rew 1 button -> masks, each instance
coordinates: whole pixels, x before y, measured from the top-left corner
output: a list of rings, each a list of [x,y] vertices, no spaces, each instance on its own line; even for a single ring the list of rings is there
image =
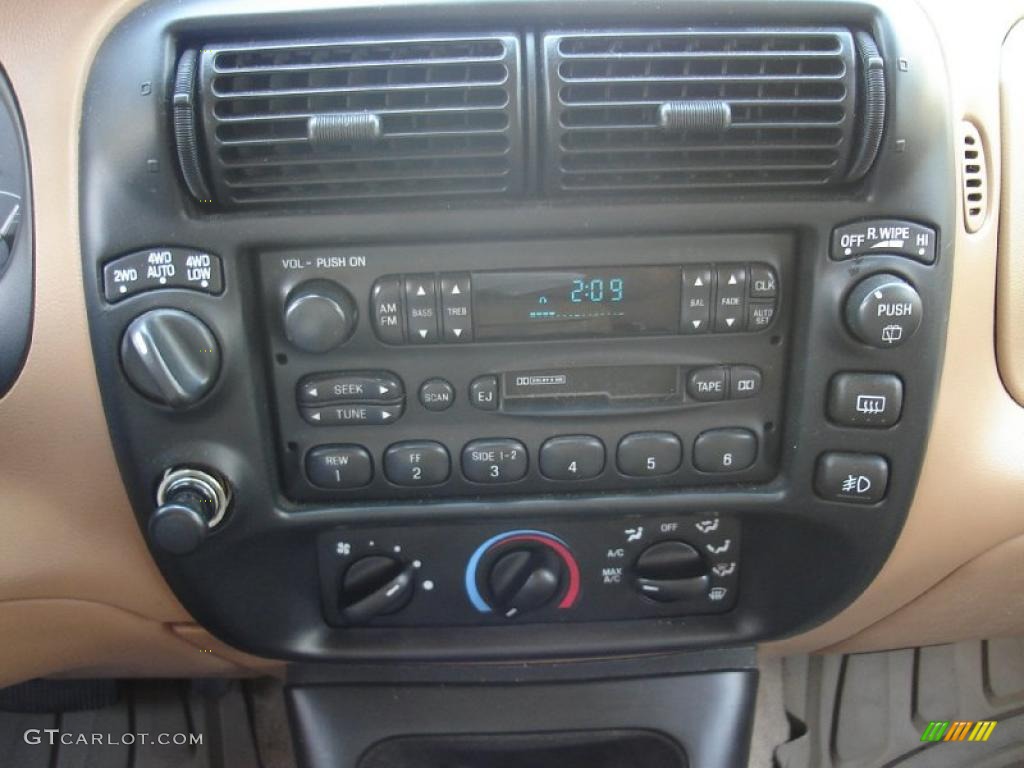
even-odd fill
[[[678,435],[666,432],[646,432],[627,435],[620,441],[617,452],[617,465],[622,474],[634,477],[650,477],[670,474],[678,469],[682,460],[682,446]]]
[[[695,467],[702,472],[714,473],[737,472],[750,467],[756,459],[758,450],[757,437],[750,430],[735,428],[708,430],[699,435],[694,445],[693,459]]]
[[[819,496],[827,500],[870,504],[879,502],[884,498],[887,486],[889,469],[887,460],[879,455],[837,452],[828,452],[819,457],[815,481],[815,488]]]
[[[315,486],[326,489],[349,489],[362,487],[369,483],[373,475],[372,460],[365,448],[350,444],[320,446],[312,449],[306,454],[305,465],[307,478]]]
[[[396,485],[405,486],[423,486],[440,484],[447,480],[450,473],[450,458],[448,452],[442,444],[431,441],[410,441],[396,444],[387,449],[384,458],[384,468],[387,479]]]
[[[526,475],[528,464],[526,449],[523,444],[513,439],[499,438],[471,441],[462,450],[462,467],[464,476],[472,482],[487,484],[505,483],[520,480]]]
[[[549,439],[541,447],[539,457],[540,470],[543,476],[552,480],[570,481],[591,479],[598,476],[603,471],[605,462],[605,452],[604,445],[597,437],[581,435],[582,436],[562,436]]]
[[[828,404],[828,416],[831,421],[842,426],[859,427],[889,427],[897,423],[901,414],[903,394],[903,383],[896,375],[880,373],[841,373],[834,376],[830,384]]]

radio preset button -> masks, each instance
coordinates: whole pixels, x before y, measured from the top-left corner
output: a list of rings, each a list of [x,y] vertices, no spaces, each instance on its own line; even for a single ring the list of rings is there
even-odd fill
[[[306,478],[315,486],[326,489],[349,489],[362,487],[369,483],[373,475],[373,465],[371,457],[364,447],[352,444],[317,446],[308,452],[305,459]]]
[[[400,278],[396,276],[387,276],[376,281],[372,290],[371,301],[373,322],[375,331],[379,339],[385,343],[395,345],[401,345],[404,341],[403,324],[403,314],[402,283]]]
[[[357,404],[321,407],[322,408],[300,408],[303,418],[309,423],[315,426],[386,425],[396,421],[402,414],[404,406],[400,403],[386,406]]]
[[[715,304],[714,323],[716,332],[740,332],[745,330],[746,308],[747,274],[746,265],[718,266],[717,273],[717,295]]]
[[[442,321],[444,340],[450,343],[460,343],[472,341],[473,334],[472,323],[471,279],[468,273],[444,274],[441,279]]]
[[[713,473],[737,472],[748,468],[756,461],[758,446],[756,434],[748,430],[736,428],[708,430],[697,437],[694,445],[693,458],[694,466],[702,472]]]
[[[713,279],[712,270],[709,265],[692,265],[684,268],[682,272],[682,313],[681,326],[683,334],[694,334],[710,332]]]
[[[506,438],[474,440],[462,449],[462,468],[464,476],[470,481],[483,484],[494,484],[512,482],[522,479],[526,475],[528,464],[526,448],[521,442]]]
[[[419,401],[426,410],[438,412],[446,410],[453,404],[455,397],[455,389],[448,381],[442,378],[433,378],[424,382],[419,389]]]
[[[841,373],[834,376],[830,384],[828,402],[828,415],[830,420],[839,425],[854,427],[889,427],[897,423],[901,415],[903,395],[903,385],[901,379],[894,374],[874,373]]]
[[[687,385],[687,391],[693,399],[704,402],[724,400],[728,393],[728,377],[726,367],[715,366],[696,369],[688,374]]]
[[[681,441],[677,435],[667,432],[644,432],[627,435],[620,441],[617,451],[617,466],[622,474],[634,477],[651,477],[670,474],[676,471],[681,464],[683,452]]]
[[[729,395],[730,399],[742,399],[754,397],[760,393],[763,385],[763,379],[761,371],[757,368],[752,366],[732,366],[730,370],[730,382]]]
[[[404,395],[404,388],[400,379],[393,374],[384,371],[376,372],[344,372],[315,374],[304,377],[299,383],[297,390],[297,400],[300,405],[313,406],[334,403],[386,403],[401,399]]]
[[[422,486],[437,485],[446,481],[450,474],[451,461],[447,450],[442,444],[432,441],[411,441],[396,444],[388,448],[384,456],[384,469],[387,479],[394,484],[402,486]]]
[[[482,410],[497,410],[499,403],[499,390],[498,377],[494,375],[485,375],[476,378],[470,383],[469,394],[470,402],[475,407]]]
[[[433,275],[416,275],[405,278],[405,299],[407,318],[408,338],[410,343],[419,344],[434,343],[438,341],[439,330],[436,295],[436,282]]]
[[[602,473],[605,463],[605,446],[597,437],[583,435],[553,437],[540,446],[539,463],[541,474],[550,480],[571,481],[593,479]]]

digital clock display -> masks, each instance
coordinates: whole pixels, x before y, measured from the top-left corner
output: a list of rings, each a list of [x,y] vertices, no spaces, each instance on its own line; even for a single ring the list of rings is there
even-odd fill
[[[598,269],[488,272],[473,273],[474,329],[477,340],[507,340],[539,338],[604,337],[668,334],[679,331],[681,275],[680,267],[653,266]]]

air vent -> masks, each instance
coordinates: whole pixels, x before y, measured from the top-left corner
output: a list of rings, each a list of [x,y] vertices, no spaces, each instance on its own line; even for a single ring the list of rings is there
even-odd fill
[[[640,193],[722,188],[755,191],[759,188],[820,187],[847,182],[864,174],[874,160],[884,122],[885,95],[882,61],[869,37],[857,38],[845,28],[730,29],[709,28],[666,31],[551,33],[544,36],[549,142],[546,187],[550,193],[573,194],[596,192]]]
[[[964,222],[968,232],[973,233],[981,229],[988,213],[986,156],[980,134],[974,123],[964,120],[961,125],[961,140],[962,154],[961,158],[962,178],[962,198]]]
[[[512,35],[472,37],[330,40],[204,45],[198,56],[197,97],[213,202],[222,207],[258,206],[344,206],[407,199],[444,199],[515,195],[523,190],[523,157],[518,38]]]

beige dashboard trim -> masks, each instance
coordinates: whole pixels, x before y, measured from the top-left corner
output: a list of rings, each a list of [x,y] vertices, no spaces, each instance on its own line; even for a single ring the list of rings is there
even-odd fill
[[[1002,176],[1003,180],[999,248],[997,307],[998,311],[997,337],[1000,366],[1005,383],[1018,402],[1024,404],[1024,24],[1017,24],[1008,37],[1004,48],[1001,84],[1003,148]]]
[[[76,674],[163,675],[244,674],[250,658],[218,646],[215,653],[200,653],[207,640],[168,589],[147,552],[120,482],[99,398],[86,324],[77,221],[78,126],[85,78],[99,42],[134,0],[8,0],[0,17],[0,61],[18,93],[27,128],[33,167],[36,249],[36,308],[33,343],[22,378],[0,404],[0,520],[5,532],[0,543],[0,683],[73,670]],[[1024,1],[981,0],[966,13],[962,2],[925,2],[939,30],[953,74],[955,121],[968,116],[982,129],[992,167],[993,213],[980,233],[957,235],[954,295],[942,386],[919,492],[895,552],[874,584],[847,611],[802,636],[766,646],[773,653],[826,648],[852,638],[846,649],[885,647],[911,641],[917,628],[936,642],[960,636],[950,621],[943,627],[925,593],[961,566],[1024,532],[1019,499],[1024,498],[1024,412],[1008,394],[997,369],[994,343],[998,186],[1000,178],[999,51],[1008,28],[1024,14]],[[978,612],[974,633],[1024,627],[1024,614],[1009,625],[999,615],[1002,596],[991,593],[987,612]],[[970,570],[1007,561],[1001,556],[976,559]]]

